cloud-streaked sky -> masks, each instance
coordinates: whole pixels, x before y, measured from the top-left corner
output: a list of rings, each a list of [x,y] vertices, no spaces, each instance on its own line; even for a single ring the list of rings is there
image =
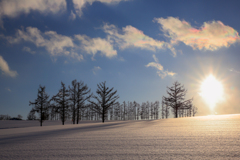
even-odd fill
[[[194,104],[198,107],[199,115],[209,114],[209,108],[199,94],[201,82],[211,73],[224,85],[225,97],[224,101],[218,104],[214,110],[218,113],[239,113],[240,94],[239,73],[240,67],[239,63],[240,39],[239,33],[240,29],[240,22],[238,21],[240,1],[230,0],[231,1],[215,0],[177,1],[173,0],[165,1],[151,0],[74,0],[0,0],[0,101],[0,114],[8,114],[13,117],[21,113],[25,118],[31,108],[28,103],[37,97],[37,90],[40,84],[46,86],[46,90],[51,96],[57,93],[62,80],[67,86],[75,79],[84,81],[95,92],[97,84],[106,80],[108,86],[117,89],[120,97],[119,101],[134,101],[140,102],[161,100],[161,96],[166,95],[166,86],[170,86],[176,79],[188,89],[187,98],[194,97]]]

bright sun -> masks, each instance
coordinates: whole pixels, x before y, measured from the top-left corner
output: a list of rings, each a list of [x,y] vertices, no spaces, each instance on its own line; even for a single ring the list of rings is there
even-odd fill
[[[213,109],[216,105],[216,103],[221,102],[219,101],[223,100],[223,96],[224,92],[222,84],[212,75],[210,75],[202,82],[201,86],[201,90],[200,94],[204,99],[211,109]]]

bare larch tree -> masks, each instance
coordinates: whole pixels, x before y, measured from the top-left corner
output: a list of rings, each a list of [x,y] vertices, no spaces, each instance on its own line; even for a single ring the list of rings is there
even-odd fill
[[[78,83],[77,85],[77,80],[73,80],[71,83],[71,86],[69,86],[69,96],[70,94],[69,100],[71,104],[70,103],[72,115],[72,120],[73,124],[75,124],[76,114],[77,97],[77,87]]]
[[[198,111],[198,108],[194,106],[190,109],[192,109],[192,112],[193,118]]]
[[[184,86],[179,83],[180,82],[176,82],[178,81],[174,82],[172,87],[167,87],[167,91],[168,97],[164,97],[163,95],[163,100],[166,105],[171,107],[174,114],[175,118],[178,118],[178,110],[181,109],[189,109],[191,107],[192,101],[194,99],[191,99],[185,100],[185,98],[187,91],[184,87]]]
[[[31,110],[28,115],[27,118],[27,120],[36,120],[38,118],[36,118],[34,109],[31,109]]]
[[[162,100],[162,109],[161,111],[162,119],[166,118],[165,117],[165,108],[163,98]]]
[[[45,92],[45,86],[42,86],[40,85],[38,90],[37,99],[35,99],[35,102],[33,102],[29,101],[29,105],[34,105],[34,106],[31,111],[32,113],[36,112],[39,113],[40,122],[40,126],[42,126],[43,121],[47,118],[49,103],[50,103],[49,99],[49,95]]]
[[[77,120],[77,125],[79,122],[79,120],[81,112],[84,107],[84,105],[85,101],[89,99],[92,95],[88,93],[92,92],[91,91],[86,84],[83,84],[85,83],[81,81],[77,83],[77,91],[76,100],[77,104],[76,108],[77,112],[76,118]]]
[[[52,98],[57,104],[56,109],[57,111],[60,115],[60,117],[62,121],[62,125],[64,125],[64,123],[66,120],[67,116],[69,113],[69,90],[67,90],[64,83],[62,81],[61,83],[61,87],[58,93],[56,93],[58,94],[52,97]]]
[[[114,88],[112,88],[106,87],[106,82],[102,82],[102,83],[97,84],[97,88],[98,87],[96,92],[97,94],[97,96],[94,95],[92,96],[97,102],[89,100],[88,101],[93,105],[92,109],[96,112],[100,114],[101,114],[102,118],[102,122],[104,123],[106,116],[108,112],[108,110],[111,106],[116,104],[117,103],[116,101],[119,97],[120,96],[116,95],[117,91],[113,91]]]

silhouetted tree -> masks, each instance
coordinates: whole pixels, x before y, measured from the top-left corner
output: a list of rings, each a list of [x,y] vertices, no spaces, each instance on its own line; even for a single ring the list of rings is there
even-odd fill
[[[149,118],[149,108],[150,106],[148,101],[146,102],[145,115],[145,119],[148,120]]]
[[[89,93],[91,92],[91,88],[90,90],[86,84],[83,84],[85,83],[81,81],[77,83],[77,94],[76,98],[77,102],[77,108],[76,106],[77,112],[77,124],[79,123],[79,119],[81,114],[81,110],[82,112],[85,106],[84,105],[85,101],[89,99],[92,96]]]
[[[138,112],[139,104],[135,101],[133,102],[134,108],[134,120],[137,120],[138,119],[137,115],[138,117]]]
[[[96,112],[100,114],[101,114],[102,118],[102,122],[104,123],[106,114],[107,114],[108,110],[111,106],[116,104],[117,103],[116,101],[119,97],[120,96],[116,95],[117,91],[113,91],[114,88],[110,88],[106,87],[106,82],[102,82],[102,83],[97,84],[97,88],[98,87],[96,92],[97,94],[97,96],[93,95],[92,97],[98,102],[96,102],[89,100],[90,103],[93,104],[93,108],[92,109]]]
[[[10,120],[12,118],[8,115],[0,115],[0,120]]]
[[[53,97],[49,106],[50,114],[50,119],[53,120],[59,120],[59,111],[58,113],[59,104],[54,101],[53,99]]]
[[[164,103],[165,107],[165,117],[167,120],[170,114],[170,110],[169,112],[170,108],[169,103],[166,102]]]
[[[140,104],[138,104],[137,107],[137,120],[141,119],[140,118]]]
[[[193,116],[192,115],[192,109],[193,105],[192,104],[190,109],[189,107],[189,117]]]
[[[35,112],[39,113],[40,122],[40,126],[42,126],[43,121],[46,119],[48,111],[48,109],[50,101],[47,99],[49,99],[49,95],[45,92],[45,86],[41,86],[40,84],[38,91],[37,99],[35,99],[35,102],[33,102],[29,101],[29,105],[34,105],[33,109],[32,107],[32,112]]]
[[[124,100],[123,105],[123,119],[125,122],[126,118],[126,113],[127,115],[126,108],[126,102]]]
[[[165,110],[164,101],[162,99],[162,107],[161,114],[162,112],[161,116],[162,114],[162,119],[166,118],[165,117]]]
[[[113,104],[114,108],[114,112],[115,120],[120,120],[120,108],[121,106],[119,102],[116,102],[114,106]]]
[[[52,98],[57,104],[56,109],[57,111],[60,115],[60,117],[62,121],[62,125],[64,125],[65,120],[66,122],[67,116],[69,113],[69,90],[67,90],[64,83],[62,81],[61,83],[61,88],[57,94],[58,95],[53,96],[53,98]]]
[[[198,111],[198,108],[194,106],[192,108],[192,112],[193,118]]]
[[[72,84],[71,87],[69,85],[69,91],[70,95],[69,100],[71,103],[72,121],[74,125],[75,124],[76,112],[77,107],[76,109],[77,101],[77,84],[78,86],[77,80],[74,80],[70,83]]]
[[[23,116],[22,118],[22,115],[18,114],[17,118],[22,120]]]
[[[146,117],[146,103],[143,102],[141,106],[141,110],[140,114],[141,120],[145,119]]]
[[[185,96],[187,92],[187,91],[184,87],[184,86],[179,83],[180,82],[176,82],[178,81],[174,82],[172,87],[167,87],[167,91],[168,97],[163,97],[164,103],[171,107],[174,114],[175,118],[178,118],[178,110],[184,108],[182,109],[187,109],[191,106],[189,106],[191,103],[193,99],[185,100]]]
[[[36,120],[36,118],[34,110],[32,109],[29,113],[27,117],[27,120]]]
[[[159,101],[156,101],[154,104],[154,116],[155,114],[154,118],[157,119],[159,118]]]

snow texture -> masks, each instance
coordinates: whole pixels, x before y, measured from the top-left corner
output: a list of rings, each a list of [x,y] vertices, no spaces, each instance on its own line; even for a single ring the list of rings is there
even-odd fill
[[[58,125],[28,127],[21,125],[26,128],[12,128],[0,130],[0,159],[63,159],[179,159],[215,159],[219,160],[224,159],[240,159],[240,115],[217,115],[215,116],[209,116],[190,118],[167,119],[159,120],[133,121],[119,121],[102,123],[100,122],[83,122],[77,125],[68,124],[63,126],[57,121]],[[9,123],[9,121],[0,121],[0,129],[4,123]],[[18,123],[25,123],[23,120]],[[43,125],[48,124],[44,121]]]

